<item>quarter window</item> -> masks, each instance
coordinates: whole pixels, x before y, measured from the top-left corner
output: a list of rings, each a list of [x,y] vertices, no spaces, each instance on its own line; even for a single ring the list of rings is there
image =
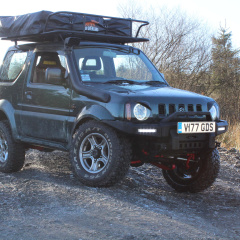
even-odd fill
[[[22,71],[27,57],[27,53],[25,52],[17,52],[11,51],[9,52],[8,52],[0,69],[0,81],[3,82],[10,82],[15,80],[21,72]]]

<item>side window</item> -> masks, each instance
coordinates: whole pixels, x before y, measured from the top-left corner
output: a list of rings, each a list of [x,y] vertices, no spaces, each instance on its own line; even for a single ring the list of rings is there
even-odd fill
[[[46,70],[50,68],[60,69],[62,74],[62,78],[63,78],[66,70],[66,59],[64,55],[61,55],[56,52],[41,52],[36,55],[36,59],[35,64],[33,75],[31,82],[35,83],[39,83],[52,84],[52,81],[51,83],[47,82],[45,78]]]
[[[25,52],[17,52],[12,51],[8,52],[4,60],[0,70],[0,81],[3,82],[10,82],[14,81],[21,72],[22,70],[27,57],[27,53]]]

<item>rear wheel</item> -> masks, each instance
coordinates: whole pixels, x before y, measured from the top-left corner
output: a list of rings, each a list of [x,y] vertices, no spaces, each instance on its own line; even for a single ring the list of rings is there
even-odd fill
[[[219,154],[217,149],[214,149],[213,151],[201,157],[198,161],[194,161],[189,164],[189,168],[190,169],[186,168],[186,163],[177,164],[175,170],[163,170],[163,175],[169,185],[177,191],[180,192],[199,192],[204,190],[211,186],[217,177],[220,167],[220,159]]]
[[[79,180],[86,185],[96,187],[110,186],[113,185],[122,179],[127,173],[130,165],[131,153],[131,149],[129,141],[109,127],[97,122],[91,121],[80,126],[74,135],[73,138],[71,153],[71,161],[74,173]]]
[[[9,125],[7,121],[0,121],[0,171],[5,173],[16,172],[22,169],[25,159],[25,150],[22,144],[20,143],[15,142],[12,136],[11,130]]]

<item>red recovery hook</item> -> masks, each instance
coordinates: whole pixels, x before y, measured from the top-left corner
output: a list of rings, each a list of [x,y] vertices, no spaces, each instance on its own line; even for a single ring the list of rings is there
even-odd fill
[[[189,164],[190,160],[195,160],[195,154],[187,154],[188,159],[187,157],[186,167],[187,171],[190,167]]]

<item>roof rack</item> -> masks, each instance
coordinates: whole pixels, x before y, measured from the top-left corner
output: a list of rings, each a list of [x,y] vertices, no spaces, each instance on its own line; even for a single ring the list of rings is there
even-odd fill
[[[89,14],[70,12],[57,12],[53,13],[48,11],[43,11],[14,17],[0,17],[0,36],[2,40],[23,41],[37,42],[54,41],[59,41],[71,37],[76,37],[82,40],[125,44],[126,43],[141,42],[148,41],[148,39],[138,37],[141,28],[149,24],[147,21],[136,20],[132,19],[120,18]],[[135,37],[133,35],[133,23],[141,24],[137,28]]]

